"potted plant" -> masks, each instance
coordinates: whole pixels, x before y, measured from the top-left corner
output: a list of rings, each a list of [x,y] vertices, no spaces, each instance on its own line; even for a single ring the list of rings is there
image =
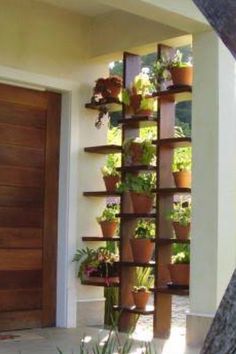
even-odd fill
[[[166,59],[162,58],[161,58],[154,63],[151,69],[151,81],[154,85],[155,86],[157,91],[165,90],[167,88],[166,86],[167,82],[171,80],[171,75],[169,70],[168,69],[168,63]]]
[[[103,211],[101,216],[96,218],[101,227],[102,231],[103,237],[108,238],[112,238],[115,234],[118,224],[118,220],[116,216],[116,215],[118,212],[118,205],[116,204],[108,204],[104,210]]]
[[[139,309],[145,309],[146,306],[148,302],[150,294],[150,290],[149,289],[153,286],[154,282],[154,278],[152,274],[151,275],[152,270],[149,268],[145,268],[137,267],[136,270],[136,275],[135,286],[133,287],[132,294],[135,306]]]
[[[152,94],[155,90],[154,86],[150,80],[149,75],[143,71],[135,77],[132,84],[130,88],[123,91],[122,99],[124,104],[126,105],[127,111],[132,114],[139,115],[151,116],[155,108],[155,99],[153,99]]]
[[[123,79],[118,76],[111,76],[107,78],[100,78],[96,80],[95,85],[93,89],[93,97],[98,97],[99,95],[100,99],[111,97],[112,98],[117,98],[121,91],[122,85],[122,80]]]
[[[182,286],[189,286],[190,270],[190,255],[189,250],[185,250],[181,252],[180,252],[173,256],[172,257],[172,263],[168,265],[171,281],[173,285]]]
[[[192,159],[191,148],[187,147],[185,148],[181,148],[175,149],[174,153],[173,166],[172,165],[173,170],[173,174],[176,186],[176,187],[181,188],[191,188],[191,173]]]
[[[115,155],[116,154],[110,154],[107,159],[107,163],[106,164],[101,170],[103,177],[104,182],[106,187],[106,190],[109,192],[115,192],[117,187],[117,183],[119,183],[120,179],[120,173],[117,171],[118,159]]]
[[[151,140],[147,139],[136,138],[132,138],[126,140],[123,145],[125,163],[128,165],[149,165],[153,160],[155,156],[156,149]]]
[[[173,204],[173,209],[168,213],[167,218],[172,221],[173,226],[175,233],[177,239],[181,239],[183,240],[188,239],[190,231],[191,219],[191,203],[188,203],[187,206],[184,206],[182,201],[177,203]]]
[[[192,85],[193,75],[193,70],[191,61],[185,62],[182,60],[183,54],[178,50],[177,50],[175,55],[170,64],[169,65],[169,71],[170,71],[174,87],[175,86],[190,86]]]
[[[151,213],[154,197],[152,190],[155,186],[155,178],[153,174],[149,173],[144,173],[137,176],[127,174],[126,180],[119,185],[118,191],[123,192],[130,192],[131,199],[134,213]]]
[[[136,262],[146,263],[149,262],[152,256],[154,248],[154,242],[152,242],[152,240],[155,236],[155,227],[154,223],[150,220],[140,219],[137,224],[136,228],[135,229],[135,233],[134,238],[130,240],[133,257],[133,260]]]
[[[83,249],[78,249],[73,259],[73,261],[77,262],[79,267],[78,272],[78,276],[81,281],[87,280],[99,282],[103,282],[104,278],[108,283],[118,283],[119,279],[118,278],[118,265],[117,263],[119,259],[118,255],[112,252],[106,247],[101,247],[97,249],[91,249],[87,247]]]

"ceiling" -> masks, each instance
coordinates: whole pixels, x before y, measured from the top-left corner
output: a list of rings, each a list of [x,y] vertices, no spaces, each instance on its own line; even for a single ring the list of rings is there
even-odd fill
[[[111,6],[100,4],[98,1],[94,0],[40,0],[40,1],[54,5],[63,8],[81,13],[81,14],[93,17],[98,15],[103,14],[112,10]]]

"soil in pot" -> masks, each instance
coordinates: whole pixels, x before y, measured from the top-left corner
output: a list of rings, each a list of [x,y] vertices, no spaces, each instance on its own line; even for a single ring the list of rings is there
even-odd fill
[[[150,292],[144,291],[140,291],[136,292],[132,291],[133,298],[136,308],[141,309],[145,309],[146,305],[147,305],[150,294]]]
[[[131,192],[130,194],[132,202],[133,208],[134,213],[150,213],[152,209],[154,197],[153,195],[149,195],[142,193]]]
[[[170,69],[170,72],[172,77],[173,85],[176,86],[192,86],[193,76],[193,69],[191,66],[187,66],[185,67],[174,67]]]
[[[175,182],[177,188],[191,188],[191,171],[185,170],[180,170],[182,171],[174,172],[173,173],[173,174]]]
[[[115,192],[117,187],[116,188],[116,184],[120,181],[120,177],[118,176],[104,176],[103,178],[106,188],[107,191],[110,192]]]
[[[115,235],[117,226],[117,222],[103,221],[101,221],[100,224],[102,231],[103,237],[111,238]]]
[[[173,222],[173,227],[175,232],[176,238],[181,240],[185,240],[189,238],[190,230],[190,223],[187,225],[186,226],[182,225],[178,222]]]
[[[171,282],[175,285],[189,286],[190,270],[190,265],[188,264],[169,264],[168,267],[170,274]]]
[[[154,243],[149,239],[132,239],[130,240],[131,244],[131,247],[133,256],[133,260],[136,262],[146,263],[150,261],[153,253],[154,247]]]

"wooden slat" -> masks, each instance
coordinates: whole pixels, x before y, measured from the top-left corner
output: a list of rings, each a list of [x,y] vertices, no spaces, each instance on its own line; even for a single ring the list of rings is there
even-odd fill
[[[29,127],[15,126],[10,124],[0,123],[0,130],[1,144],[16,145],[39,149],[44,149],[45,138],[45,134],[44,130],[40,129],[37,129]]]
[[[6,207],[0,207],[0,227],[26,227],[41,228],[43,224],[43,220],[42,209],[38,208]]]
[[[61,95],[54,93],[48,93],[47,127],[46,147],[45,170],[45,195],[44,218],[44,244],[43,267],[43,307],[42,320],[43,326],[52,326],[55,324],[56,306],[56,280],[57,258],[57,231],[58,209],[58,187],[59,165],[59,154],[60,132],[61,99]]]
[[[0,312],[0,331],[9,330],[23,329],[30,328],[36,328],[41,326],[41,322],[42,312],[41,310],[32,310],[30,311],[26,311]]]
[[[0,84],[0,101],[16,104],[26,105],[28,110],[28,107],[35,107],[38,109],[46,109],[47,105],[47,97],[44,92],[34,90],[30,89],[22,88],[17,87],[3,84]]]
[[[0,123],[7,123],[13,125],[38,128],[39,129],[45,129],[46,123],[46,111],[31,107],[25,107],[24,105],[18,104],[13,104],[6,102],[2,102],[1,100],[0,105]]]
[[[40,309],[42,301],[41,296],[42,294],[41,289],[26,289],[22,290],[17,289],[19,290],[0,290],[0,312],[3,311],[12,311],[27,310]]]
[[[43,187],[44,173],[43,168],[42,170],[29,168],[25,168],[9,166],[0,165],[0,185],[9,186],[13,186],[34,187]]]
[[[1,271],[6,270],[38,270],[42,268],[42,251],[40,250],[22,250],[16,249],[14,250],[0,249],[0,269]]]
[[[3,206],[20,206],[27,207],[31,206],[36,207],[42,207],[43,203],[43,191],[42,189],[29,187],[29,188],[20,187],[0,186],[0,207]]]
[[[19,270],[17,271],[0,271],[0,288],[1,290],[14,289],[27,289],[29,288],[34,289],[38,289],[42,287],[42,270]]]
[[[11,146],[1,145],[1,139],[0,142],[0,165],[14,166],[25,167],[39,168],[43,168],[44,162],[44,155],[43,151],[37,150],[32,149],[24,147]]]
[[[32,228],[0,228],[0,249],[3,248],[10,248],[8,249],[17,248],[42,248],[42,229]]]

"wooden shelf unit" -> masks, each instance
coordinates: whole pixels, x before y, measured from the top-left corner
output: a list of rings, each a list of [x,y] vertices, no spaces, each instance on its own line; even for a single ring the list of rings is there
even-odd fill
[[[191,146],[191,137],[178,138],[174,137],[175,129],[175,103],[185,98],[191,99],[192,87],[186,87],[171,87],[165,91],[157,92],[152,95],[158,100],[158,111],[156,116],[128,116],[123,105],[123,117],[118,121],[122,128],[122,143],[128,138],[134,138],[139,136],[139,128],[148,125],[156,126],[158,139],[153,141],[156,146],[156,166],[125,166],[123,153],[121,169],[117,169],[121,172],[121,177],[123,181],[127,172],[136,174],[142,171],[148,171],[156,173],[156,187],[152,192],[156,194],[154,212],[146,214],[133,213],[130,199],[119,193],[109,193],[104,191],[84,192],[84,196],[91,197],[99,197],[120,196],[120,214],[116,215],[120,218],[120,235],[117,239],[120,253],[119,272],[119,285],[119,305],[113,309],[120,311],[119,322],[119,330],[125,332],[131,329],[137,315],[153,315],[153,337],[166,338],[170,335],[172,303],[172,295],[188,296],[190,290],[168,287],[167,267],[171,260],[173,244],[190,244],[190,240],[178,240],[173,238],[173,231],[171,223],[165,217],[167,210],[172,209],[175,194],[191,194],[191,188],[175,188],[172,172],[172,161],[175,148]],[[136,223],[139,218],[148,218],[154,222],[157,235],[153,241],[155,244],[154,261],[149,263],[141,263],[133,262],[130,245]],[[150,289],[154,296],[154,304],[142,310],[136,308],[133,301],[132,292],[135,276],[135,267],[153,267],[155,279],[154,289]],[[124,75],[123,79],[125,88],[130,86],[134,78],[141,70],[141,57],[130,53],[124,53]],[[87,152],[106,154],[119,152],[124,153],[121,146],[110,146],[90,147],[83,149]],[[173,54],[173,49],[159,44],[158,49],[159,58],[164,51]],[[98,237],[83,237],[83,241],[104,241]],[[101,109],[97,106],[87,105],[87,108]]]

